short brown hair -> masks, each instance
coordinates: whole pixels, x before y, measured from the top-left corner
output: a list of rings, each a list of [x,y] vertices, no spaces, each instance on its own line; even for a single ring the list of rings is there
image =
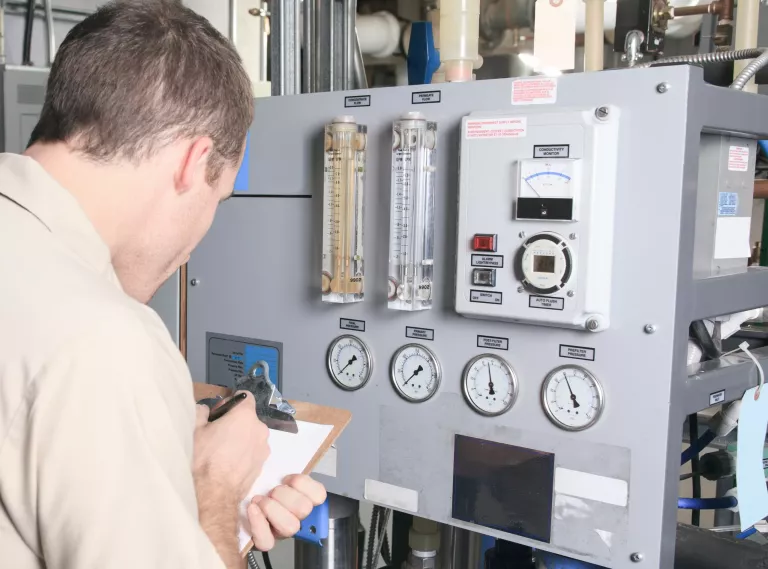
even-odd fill
[[[213,151],[208,163],[208,178],[211,183],[219,176],[225,162],[237,166],[252,118],[253,104],[251,83],[233,46],[204,18],[183,5],[180,0],[117,0],[106,4],[71,30],[62,44],[51,68],[44,107],[29,144],[40,142],[67,142],[88,157],[98,161],[121,159],[137,162],[150,156],[159,148],[181,137],[209,136],[213,141]]]

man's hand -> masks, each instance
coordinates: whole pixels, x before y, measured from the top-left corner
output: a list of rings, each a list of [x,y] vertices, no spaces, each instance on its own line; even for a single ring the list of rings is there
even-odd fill
[[[305,475],[294,475],[286,478],[281,486],[276,487],[268,496],[256,496],[248,506],[247,513],[255,548],[261,551],[269,551],[274,547],[276,539],[290,538],[300,530],[300,522],[309,515],[314,507],[323,503],[326,498],[326,491],[322,484]]]
[[[242,566],[237,540],[239,504],[245,497],[260,473],[269,453],[268,439],[269,433],[267,428],[257,417],[253,395],[248,392],[246,400],[238,404],[217,421],[208,424],[208,407],[198,406],[194,445],[193,472],[201,526],[226,564],[230,569]]]

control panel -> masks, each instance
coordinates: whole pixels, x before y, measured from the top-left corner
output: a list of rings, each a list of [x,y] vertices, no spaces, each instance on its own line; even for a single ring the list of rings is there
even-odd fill
[[[572,328],[597,332],[609,328],[618,129],[621,115],[618,108],[605,106],[570,112],[519,114],[472,114],[462,120],[457,266],[456,311],[466,316]]]

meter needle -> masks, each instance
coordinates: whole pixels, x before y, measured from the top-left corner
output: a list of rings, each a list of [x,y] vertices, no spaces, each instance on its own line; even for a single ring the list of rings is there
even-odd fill
[[[579,409],[580,405],[577,401],[576,395],[574,394],[572,390],[566,374],[563,374],[568,388],[570,393],[570,398],[573,403],[573,407]]]
[[[495,395],[494,386],[492,379],[491,369],[489,364],[488,368],[489,376],[489,395]]]
[[[356,355],[353,355],[352,357],[344,367],[345,368],[340,369],[339,372],[340,373],[342,372],[353,363],[358,360],[357,359]]]
[[[420,364],[418,367],[410,377],[405,381],[404,385],[406,385],[416,376],[422,371],[423,371],[423,368]]]

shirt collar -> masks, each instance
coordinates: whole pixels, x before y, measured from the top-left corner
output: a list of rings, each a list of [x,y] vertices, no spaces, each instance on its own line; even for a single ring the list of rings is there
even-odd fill
[[[85,264],[99,273],[114,277],[110,251],[73,195],[52,178],[38,162],[31,158],[22,155],[0,153],[0,194],[6,197],[31,213],[69,249],[79,257]],[[117,278],[109,278],[116,282]]]

